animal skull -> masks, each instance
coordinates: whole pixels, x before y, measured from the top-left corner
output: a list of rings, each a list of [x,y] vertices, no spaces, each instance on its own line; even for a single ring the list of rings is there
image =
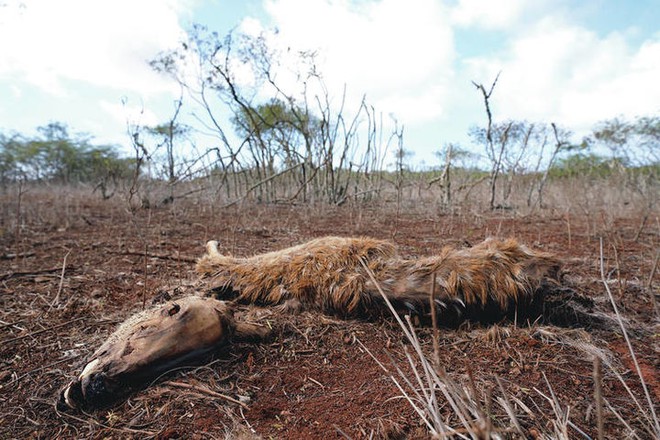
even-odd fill
[[[233,317],[233,311],[225,302],[209,298],[189,296],[137,314],[125,321],[92,356],[78,377],[61,392],[58,404],[59,409],[104,407],[134,389],[145,385],[159,375],[177,365],[187,363],[224,345],[234,335],[241,337],[264,337],[267,333],[262,326],[236,322]]]

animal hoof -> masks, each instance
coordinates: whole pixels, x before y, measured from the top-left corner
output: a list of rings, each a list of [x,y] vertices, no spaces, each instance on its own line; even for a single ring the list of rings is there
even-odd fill
[[[404,304],[409,311],[413,314],[415,315],[419,315],[419,312],[415,305],[410,302],[406,301],[405,300]]]

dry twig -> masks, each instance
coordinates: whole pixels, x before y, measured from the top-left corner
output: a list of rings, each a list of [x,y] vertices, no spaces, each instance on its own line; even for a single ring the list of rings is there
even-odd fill
[[[66,271],[66,267],[67,259],[71,251],[69,250],[65,255],[63,259],[62,269],[60,277],[60,280],[56,296],[55,297],[48,310],[49,311],[53,308],[55,304],[59,303],[60,299],[60,297],[63,287],[65,271]]]
[[[53,268],[43,269],[37,270],[23,271],[19,271],[9,272],[4,274],[0,274],[0,281],[2,281],[13,278],[34,276],[61,271],[63,267],[57,267]],[[69,269],[73,269],[74,267],[70,265]]]
[[[35,252],[27,251],[29,252],[13,253],[9,253],[0,255],[0,260],[8,260],[20,258],[25,258],[30,257],[35,255]]]
[[[110,253],[120,255],[136,256],[145,257],[153,258],[172,261],[180,262],[195,263],[198,259],[193,257],[187,256],[175,255],[163,254],[148,252],[146,253],[143,251],[125,250],[127,251],[107,251]]]
[[[594,386],[594,396],[596,409],[598,440],[603,440],[604,438],[603,404],[602,387],[602,378],[601,361],[599,357],[594,357],[594,368],[593,372]]]
[[[656,414],[654,405],[643,375],[626,329],[613,296],[606,280],[604,267],[603,244],[602,236],[600,239],[600,264],[601,280],[605,288],[612,306],[614,310],[617,321],[621,329],[630,354],[645,395],[653,421],[655,433],[660,436],[660,423]]]
[[[49,327],[16,337],[5,340],[0,342],[0,345],[4,345],[8,343],[13,342],[37,335],[46,332],[54,330],[63,327],[88,318],[84,316],[53,326]]]
[[[440,366],[439,343],[439,333],[437,320],[435,303],[436,297],[436,280],[437,274],[434,272],[432,275],[431,283],[430,298],[430,306],[432,322],[433,332],[433,338],[434,360],[435,367],[437,370]]]
[[[185,383],[172,381],[167,381],[162,384],[190,390],[193,390],[212,397],[217,397],[238,405],[248,410],[248,406],[244,403],[238,400],[226,395],[217,392],[210,389],[206,387],[199,386]]]

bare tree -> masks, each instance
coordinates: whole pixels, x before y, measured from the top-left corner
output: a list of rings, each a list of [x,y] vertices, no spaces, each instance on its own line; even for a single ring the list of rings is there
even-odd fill
[[[485,133],[485,144],[488,156],[491,162],[491,169],[489,181],[490,193],[489,204],[490,210],[495,209],[495,196],[497,180],[501,170],[502,158],[508,137],[508,132],[510,128],[506,128],[500,137],[499,148],[497,151],[493,137],[493,118],[490,103],[490,101],[501,72],[496,75],[496,76],[488,91],[482,84],[472,81],[472,83],[481,93],[483,98],[487,119],[487,127]]]
[[[548,162],[544,170],[541,178],[536,186],[537,198],[536,203],[537,201],[539,207],[543,208],[543,193],[549,174],[557,159],[560,152],[565,150],[570,147],[568,140],[570,136],[570,131],[560,128],[553,122],[551,125],[555,142],[553,149]],[[530,185],[530,190],[528,194],[527,205],[531,207],[532,205],[532,194],[534,189],[534,185]],[[543,156],[543,152],[546,142],[547,136],[544,136],[543,141],[539,155],[539,165]]]
[[[231,175],[236,197],[242,198],[248,193],[257,194],[260,200],[268,201],[300,199],[304,202],[321,198],[331,203],[343,203],[348,196],[351,185],[355,196],[363,192],[356,184],[375,168],[374,161],[382,162],[383,148],[377,144],[378,121],[373,110],[363,100],[357,110],[350,115],[346,109],[346,93],[345,88],[339,105],[333,105],[334,100],[316,66],[314,52],[300,52],[297,56],[297,82],[280,80],[279,76],[284,69],[280,64],[281,54],[269,46],[266,37],[230,33],[224,39],[200,26],[195,26],[186,41],[176,50],[162,55],[151,63],[154,68],[175,78],[196,107],[191,111],[203,130],[214,134],[222,143],[215,149],[226,180]],[[228,110],[234,116],[230,119],[241,140],[239,145],[232,145],[221,123],[220,112]],[[359,142],[365,119],[368,141],[365,149]]]
[[[429,186],[439,182],[442,190],[442,204],[448,207],[451,203],[451,173],[453,154],[455,147],[453,143],[447,143],[443,149],[443,152],[438,152],[437,155],[443,157],[444,164],[441,175],[432,179],[428,183]]]

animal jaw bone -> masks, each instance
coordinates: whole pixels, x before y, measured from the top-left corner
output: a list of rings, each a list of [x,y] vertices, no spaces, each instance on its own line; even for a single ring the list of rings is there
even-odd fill
[[[111,403],[135,387],[139,387],[176,365],[182,365],[226,344],[231,337],[244,338],[263,338],[268,333],[263,327],[234,321],[232,310],[226,303],[210,298],[190,296],[138,313],[124,322],[93,355],[80,374],[60,393],[58,408],[90,408],[101,407]]]

